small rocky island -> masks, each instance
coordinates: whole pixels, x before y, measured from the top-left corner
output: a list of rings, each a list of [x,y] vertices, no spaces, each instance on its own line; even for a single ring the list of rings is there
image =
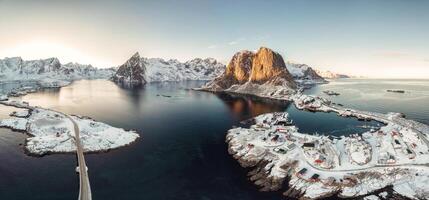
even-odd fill
[[[405,91],[404,90],[396,89],[390,89],[386,90],[387,92],[396,93],[405,93]]]
[[[336,96],[341,95],[339,93],[331,90],[326,90],[322,92],[324,93],[331,96]]]

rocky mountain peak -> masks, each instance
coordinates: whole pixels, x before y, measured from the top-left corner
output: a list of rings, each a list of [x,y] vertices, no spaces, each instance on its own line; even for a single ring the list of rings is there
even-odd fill
[[[248,81],[250,76],[250,73],[252,69],[252,65],[253,61],[254,53],[250,51],[240,51],[233,56],[226,69],[225,76],[230,79],[233,83],[237,83],[241,84]]]
[[[140,63],[141,58],[139,52],[135,52],[137,53],[134,53],[132,57],[128,59],[124,65],[128,65],[132,66],[139,65]]]
[[[139,52],[135,52],[131,58],[130,59],[136,58],[140,58],[140,56]]]
[[[283,79],[288,82],[288,86],[292,87],[296,87],[293,79],[291,75],[287,69],[284,61],[281,55],[266,47],[261,47],[255,55],[253,59],[253,65],[251,74],[250,81],[258,83],[263,83],[267,81],[273,81],[273,84],[277,85],[280,84],[281,86],[281,81],[278,79]]]
[[[236,53],[228,64],[224,74],[208,84],[208,87],[215,87],[212,89],[219,90],[226,89],[236,84],[241,85],[245,83],[262,84],[269,84],[275,86],[285,86],[293,89],[297,87],[294,80],[290,74],[281,55],[270,49],[262,46],[256,53],[251,51],[244,50]]]
[[[132,57],[127,60],[124,64],[120,66],[115,74],[112,78],[113,81],[119,84],[129,86],[137,86],[144,85],[146,82],[145,77],[145,73],[146,69],[145,66],[141,60],[140,56],[138,52],[136,52]]]

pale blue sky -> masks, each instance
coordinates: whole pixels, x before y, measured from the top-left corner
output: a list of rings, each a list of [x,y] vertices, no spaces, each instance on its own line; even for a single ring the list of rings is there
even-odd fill
[[[244,49],[254,50],[262,46],[267,46],[279,52],[288,60],[309,64],[321,69],[328,69],[339,72],[374,77],[421,78],[429,78],[429,1],[419,0],[378,0],[359,1],[337,0],[311,1],[303,0],[291,1],[281,0],[277,1],[199,0],[175,1],[171,0],[135,1],[80,1],[40,0],[36,1],[0,0],[0,57],[21,56],[28,59],[51,57],[59,57],[63,62],[72,61],[91,64],[102,67],[121,64],[136,51],[148,57],[176,58],[182,61],[197,57],[213,57],[227,63],[234,52]]]

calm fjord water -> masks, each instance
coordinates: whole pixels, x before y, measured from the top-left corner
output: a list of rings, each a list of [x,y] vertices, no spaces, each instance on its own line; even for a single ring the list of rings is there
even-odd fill
[[[241,121],[263,113],[287,110],[296,124],[302,132],[341,135],[363,131],[362,125],[377,125],[375,122],[366,123],[349,118],[341,118],[332,113],[313,113],[300,111],[287,104],[268,102],[202,92],[191,91],[186,89],[198,86],[201,82],[164,83],[152,84],[136,89],[123,89],[106,80],[75,81],[72,85],[56,90],[47,90],[25,96],[22,99],[36,105],[59,110],[67,113],[85,115],[118,127],[138,130],[142,137],[133,145],[106,153],[86,155],[94,199],[217,199],[280,199],[281,193],[261,193],[246,177],[246,173],[228,153],[225,138],[226,131],[233,126],[239,126]],[[74,155],[51,155],[40,158],[29,157],[24,154],[20,144],[24,143],[26,135],[0,128],[0,199],[76,199],[78,194],[78,178],[74,172],[76,161]],[[360,105],[353,95],[349,97],[347,91],[351,88],[360,86],[333,83],[316,87],[306,92],[318,93],[328,87],[341,93],[334,101],[362,109],[370,108],[383,112],[389,111],[375,103],[371,106],[366,104]],[[428,107],[428,101],[416,94],[408,101],[402,98],[402,109],[398,110],[424,122],[427,118],[427,109],[414,109],[414,105],[407,105],[411,102],[415,103],[417,98]],[[0,106],[0,118],[6,117],[13,109]],[[386,94],[394,102],[397,97],[390,97],[398,94]]]
[[[417,80],[395,79],[382,80],[372,79],[341,79],[328,83],[330,84],[319,85],[311,89],[306,91],[306,93],[313,94],[324,97],[343,104],[348,107],[364,110],[384,113],[393,111],[394,112],[403,112],[408,118],[429,124],[429,80]],[[336,96],[329,96],[323,93],[324,90],[332,90],[340,93],[342,95]],[[387,92],[388,89],[397,89],[405,91],[405,93],[397,93]]]

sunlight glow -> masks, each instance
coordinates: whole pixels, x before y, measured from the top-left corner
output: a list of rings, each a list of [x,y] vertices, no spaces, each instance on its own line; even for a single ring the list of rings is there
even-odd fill
[[[108,67],[113,66],[112,64],[97,60],[93,58],[89,55],[71,47],[71,45],[61,44],[63,43],[50,41],[48,40],[38,39],[26,42],[22,42],[18,44],[14,47],[6,49],[0,52],[0,57],[10,57],[14,56],[21,57],[25,60],[42,59],[53,57],[57,57],[61,63],[65,64],[69,62],[77,62],[81,64],[91,64],[98,67]]]

